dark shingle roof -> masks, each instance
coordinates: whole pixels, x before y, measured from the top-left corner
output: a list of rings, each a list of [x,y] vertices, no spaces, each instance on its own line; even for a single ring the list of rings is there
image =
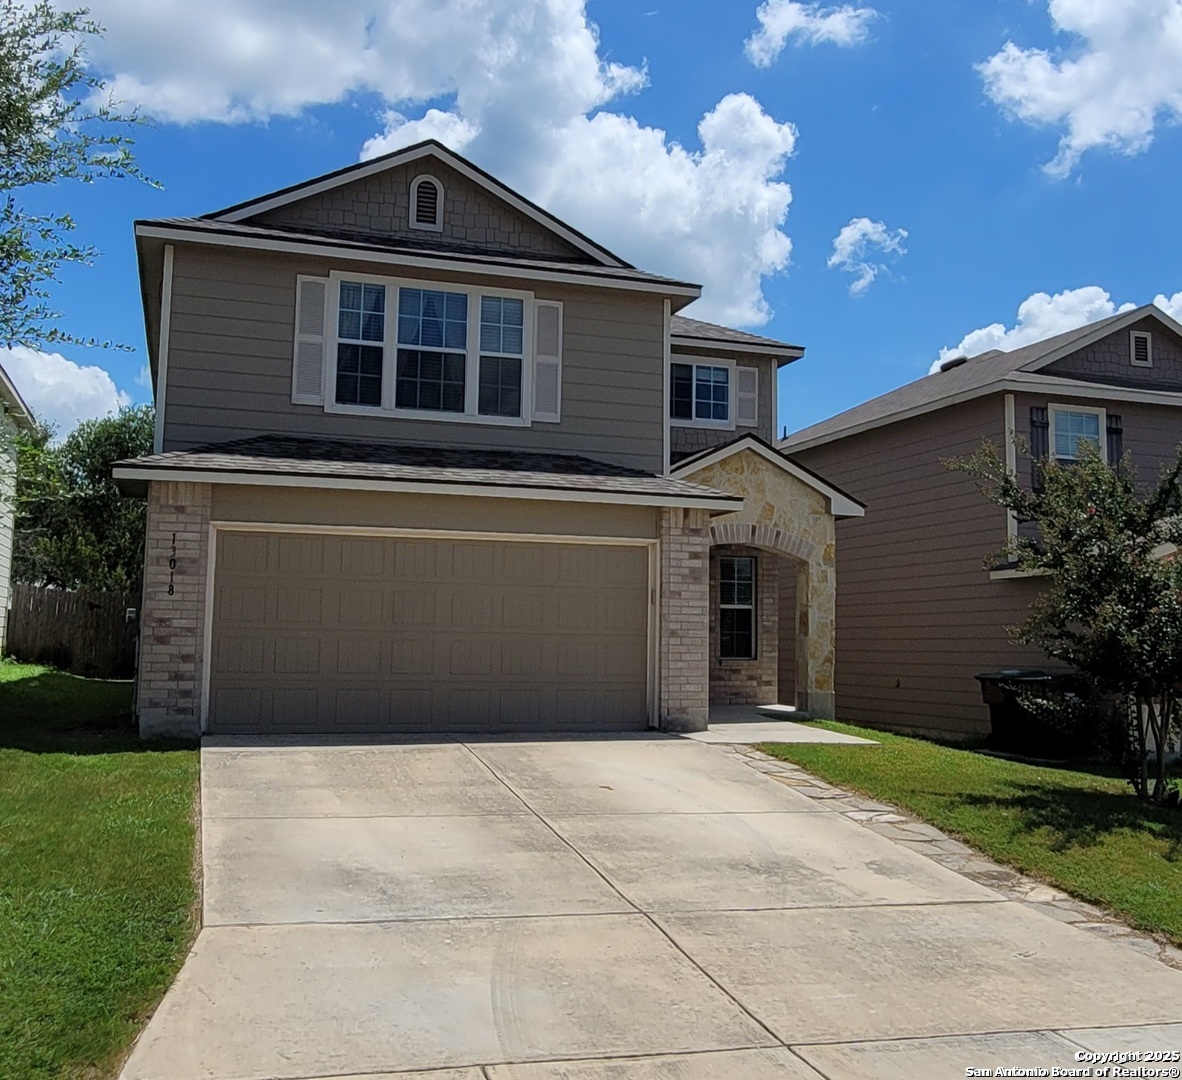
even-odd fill
[[[928,375],[790,435],[781,445],[788,451],[834,438],[848,431],[887,422],[893,417],[926,407],[937,407],[941,402],[975,396],[1000,380],[1013,377],[1020,381],[1040,362],[1054,354],[1064,352],[1118,322],[1129,322],[1158,310],[1151,305],[1133,311],[1122,313],[1008,352],[993,350],[979,355],[960,365]]]
[[[734,344],[752,346],[767,347],[769,351],[788,350],[799,353],[803,353],[803,347],[719,325],[677,315],[671,317],[671,334],[678,339],[699,339],[705,344]]]
[[[113,466],[128,473],[163,470],[241,473],[432,484],[526,488],[675,499],[728,499],[741,502],[738,496],[699,485],[571,455],[318,439],[277,435],[265,435],[119,461]]]
[[[249,238],[262,241],[287,242],[354,250],[361,256],[371,253],[379,253],[467,263],[484,263],[492,269],[501,267],[543,271],[557,271],[593,282],[598,279],[674,286],[680,290],[690,289],[701,290],[699,285],[653,274],[627,266],[606,266],[593,263],[522,257],[509,253],[491,253],[487,250],[454,245],[415,246],[394,238],[350,233],[302,229],[298,230],[190,217],[137,220],[136,227],[175,229],[190,232],[196,236]]]

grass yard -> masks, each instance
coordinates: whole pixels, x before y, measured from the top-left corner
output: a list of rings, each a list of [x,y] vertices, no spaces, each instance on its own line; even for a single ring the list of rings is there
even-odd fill
[[[1094,772],[1027,765],[915,739],[833,722],[819,726],[879,740],[881,747],[771,744],[759,748],[772,756],[795,763],[826,780],[900,807],[1002,862],[1115,913],[1134,926],[1163,935],[1182,945],[1182,809],[1150,807],[1137,801],[1124,781]]]
[[[131,683],[81,679],[40,666],[0,661],[0,1076],[36,1080],[112,1077],[125,1051],[179,967],[195,929],[194,810],[199,757],[191,745],[141,746],[131,725]]]

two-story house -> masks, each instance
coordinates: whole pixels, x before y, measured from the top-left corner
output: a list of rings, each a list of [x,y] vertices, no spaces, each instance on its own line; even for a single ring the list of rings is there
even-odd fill
[[[1048,666],[1038,650],[1013,644],[1007,629],[1023,622],[1042,582],[989,560],[1013,534],[1032,527],[986,501],[970,476],[946,469],[943,460],[971,455],[986,440],[1007,451],[1009,464],[1025,484],[1038,483],[1029,458],[1017,453],[1012,436],[1021,436],[1034,456],[1072,460],[1082,439],[1097,441],[1114,463],[1128,450],[1141,481],[1153,482],[1162,463],[1173,460],[1182,437],[1182,326],[1155,306],[1147,305],[1022,348],[947,360],[938,371],[790,436],[781,444],[792,456],[874,504],[871,516],[839,523],[839,620],[843,652],[836,697],[842,718],[874,725],[964,737],[988,732],[989,714],[974,676],[990,670]]]
[[[834,520],[863,506],[773,448],[777,370],[803,355],[799,347],[677,316],[701,288],[639,270],[433,141],[196,218],[138,221],[135,229],[157,417],[155,454],[118,464],[114,474],[126,493],[147,498],[148,512],[137,707],[143,733],[703,728],[712,701],[766,703],[782,698],[780,674],[801,706],[831,715],[834,656]],[[786,630],[780,625],[781,581],[793,604]]]

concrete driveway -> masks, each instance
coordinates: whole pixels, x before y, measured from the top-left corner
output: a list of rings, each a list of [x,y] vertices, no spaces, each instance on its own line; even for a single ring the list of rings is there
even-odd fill
[[[348,746],[212,747],[202,750],[205,925],[187,962],[125,1067],[124,1080],[250,1080],[329,1077],[458,1080],[699,1080],[716,1077],[905,1080],[964,1076],[966,1068],[1079,1068],[1082,1052],[1182,1050],[1182,1025],[1152,1027],[1178,1018],[1182,972],[1005,898],[833,812],[710,745],[657,736],[535,742],[431,740]]]

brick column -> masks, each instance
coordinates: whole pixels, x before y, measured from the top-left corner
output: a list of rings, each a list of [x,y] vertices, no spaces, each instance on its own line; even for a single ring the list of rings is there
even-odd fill
[[[661,584],[660,641],[660,721],[664,729],[681,731],[704,730],[708,725],[709,703],[709,530],[707,512],[702,510],[666,509],[661,512],[660,542]]]
[[[137,709],[141,736],[198,736],[201,728],[201,695],[203,675],[204,626],[211,490],[210,485],[152,481],[149,486],[137,696]]]

